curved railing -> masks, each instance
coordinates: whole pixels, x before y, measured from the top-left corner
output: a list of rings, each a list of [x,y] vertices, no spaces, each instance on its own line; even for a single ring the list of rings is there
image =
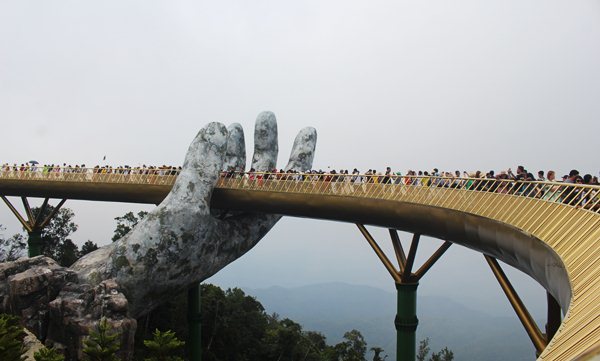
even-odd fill
[[[322,193],[390,199],[421,203],[437,206],[445,206],[434,201],[428,203],[427,198],[431,198],[425,189],[438,188],[485,192],[537,199],[552,203],[556,203],[595,212],[600,212],[600,186],[544,181],[520,181],[508,179],[428,176],[413,176],[353,174],[262,172],[223,172],[218,187],[258,189],[268,191],[276,191],[308,193]],[[181,168],[170,167],[146,168],[96,168],[62,167],[49,168],[28,166],[0,168],[0,179],[11,180],[66,182],[83,182],[172,186]],[[406,189],[412,189],[409,196]]]
[[[580,184],[489,179],[485,178],[461,178],[361,175],[317,174],[313,173],[262,173],[258,172],[236,173],[223,173],[218,182],[217,189],[270,194],[285,194],[296,195],[389,201],[428,207],[432,210],[441,209],[485,218],[518,230],[532,239],[542,242],[558,255],[568,276],[570,294],[560,300],[565,316],[558,332],[540,356],[541,360],[570,360],[595,348],[600,342],[600,211],[600,187]],[[126,190],[158,186],[163,197],[167,194],[178,174],[176,169],[109,169],[63,168],[58,171],[44,171],[40,167],[23,169],[0,169],[0,196],[4,188],[13,190],[10,195],[23,195],[14,190],[14,184],[27,185],[28,189],[41,188],[54,184],[63,185],[61,198],[65,196],[64,188],[86,187],[84,184],[126,186]]]

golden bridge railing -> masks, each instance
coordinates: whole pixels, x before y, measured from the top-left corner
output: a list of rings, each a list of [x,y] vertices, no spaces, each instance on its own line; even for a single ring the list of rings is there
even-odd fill
[[[541,355],[541,360],[572,360],[600,343],[600,227],[600,186],[550,182],[503,180],[480,178],[450,178],[431,176],[406,176],[318,174],[310,173],[266,173],[254,172],[238,173],[224,172],[218,182],[217,187],[258,191],[377,198],[447,208],[489,218],[516,227],[544,242],[556,252],[563,262],[571,283],[572,295],[568,311],[558,332]],[[2,167],[0,171],[0,179],[34,182],[121,183],[147,185],[173,185],[179,169],[169,168],[63,168],[49,169],[41,167]]]
[[[36,181],[79,182],[140,184],[167,185],[172,185],[180,171],[180,169],[172,167],[146,168],[92,168],[72,167],[12,166],[5,166],[0,169],[0,179],[18,179]]]
[[[350,174],[282,173],[250,172],[237,173],[223,172],[217,187],[317,194],[349,195],[404,201],[443,207],[454,205],[457,209],[476,204],[476,211],[492,207],[489,197],[478,197],[473,194],[501,194],[559,204],[600,213],[600,186],[544,181],[523,181],[482,178],[455,178],[432,176],[413,176]],[[39,181],[168,185],[172,185],[180,172],[180,168],[170,167],[146,168],[87,168],[75,167],[5,166],[0,169],[0,179]],[[500,212],[508,211],[511,206],[505,202],[502,208],[494,208]],[[513,209],[514,216],[521,217],[528,215]]]
[[[458,209],[475,207],[476,212],[493,206],[490,202],[493,197],[478,197],[473,194],[493,195],[499,194],[516,198],[533,199],[545,202],[555,203],[592,212],[600,212],[600,186],[550,182],[502,180],[483,178],[460,178],[409,176],[353,175],[297,173],[224,173],[219,182],[217,187],[240,189],[317,194],[343,195],[394,200]],[[507,211],[511,208],[506,204],[504,208],[494,208],[499,212]],[[525,217],[528,215],[515,212],[514,216]]]

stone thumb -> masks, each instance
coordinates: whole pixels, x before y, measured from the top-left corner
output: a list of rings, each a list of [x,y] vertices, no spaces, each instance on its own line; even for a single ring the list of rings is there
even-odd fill
[[[227,144],[227,139],[228,133],[226,127],[220,123],[213,122],[208,124],[200,130],[191,144],[186,155],[182,170],[177,178],[172,190],[162,203],[161,205],[174,202],[181,205],[186,204],[194,206],[199,206],[209,212],[210,199],[214,187],[218,181],[225,157]]]

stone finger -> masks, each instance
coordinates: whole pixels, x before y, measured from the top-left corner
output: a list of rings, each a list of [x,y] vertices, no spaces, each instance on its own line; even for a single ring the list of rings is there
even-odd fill
[[[276,165],[278,153],[278,145],[277,124],[275,115],[269,111],[264,111],[258,115],[255,126],[254,143],[254,153],[252,161],[252,167],[256,170],[254,171],[265,172],[271,171],[276,168]]]
[[[210,199],[214,187],[218,180],[224,163],[227,144],[228,132],[224,125],[220,123],[213,122],[208,124],[200,130],[188,149],[182,169],[170,193],[161,204],[191,204],[202,209],[200,213],[209,214]]]
[[[223,166],[223,171],[231,171],[242,172],[245,170],[246,162],[245,140],[243,128],[239,123],[233,123],[227,128],[228,134],[226,154]]]
[[[310,170],[312,167],[316,146],[317,136],[317,132],[315,128],[311,127],[306,127],[301,130],[296,137],[293,146],[288,164],[285,169],[286,171],[291,170],[302,172]]]

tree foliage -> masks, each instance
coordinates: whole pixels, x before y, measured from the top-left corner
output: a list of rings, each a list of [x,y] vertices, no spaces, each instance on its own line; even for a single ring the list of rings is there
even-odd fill
[[[454,360],[454,356],[453,351],[449,350],[446,346],[443,349],[436,353],[433,353],[430,359],[432,361],[450,361]]]
[[[64,356],[56,350],[53,348],[42,347],[42,348],[34,353],[34,357],[35,361],[64,361]]]
[[[106,318],[103,317],[98,324],[96,330],[91,331],[89,337],[84,340],[84,345],[83,352],[87,361],[117,361],[118,359],[116,353],[120,348],[120,340],[121,334],[113,331]]]
[[[4,314],[0,314],[0,360],[7,361],[21,361],[23,355],[26,351],[23,346],[23,341],[25,334],[23,328],[19,323],[19,319],[15,316]]]
[[[54,259],[62,266],[68,267],[79,258],[79,252],[77,247],[69,237],[77,231],[78,227],[73,220],[75,215],[71,209],[67,208],[61,208],[51,219],[48,224],[42,231],[42,254]],[[50,215],[54,210],[53,206],[48,205],[43,211],[42,215],[38,214],[42,211],[42,207],[35,207],[31,209],[34,216],[39,219],[44,219]]]
[[[383,358],[380,356],[384,351],[382,348],[378,347],[373,347],[370,349],[373,353],[373,360],[371,361],[383,361],[386,357],[387,359],[387,355],[386,354]]]
[[[76,261],[80,258],[80,254],[78,248],[70,239],[65,239],[56,251],[56,261],[61,265],[65,267],[69,267]]]
[[[129,212],[124,215],[120,217],[116,217],[117,225],[113,235],[112,240],[114,242],[120,239],[128,233],[136,226],[138,222],[144,218],[149,212],[143,211],[139,211],[136,216],[133,212]]]
[[[144,344],[150,351],[151,356],[145,359],[145,361],[184,361],[181,357],[175,355],[176,352],[186,344],[177,338],[174,332],[170,331],[161,332],[157,328],[153,334],[153,338],[150,340],[145,340]]]
[[[430,341],[431,340],[427,337],[419,342],[419,346],[417,351],[416,360],[419,361],[426,361],[427,358],[431,350],[429,345]]]
[[[69,267],[83,255],[99,248],[97,245],[89,240],[82,246],[81,252],[71,238],[72,234],[77,231],[78,226],[74,221],[74,212],[68,208],[61,208],[51,219],[48,224],[42,231],[42,254],[52,258],[58,262],[62,266]],[[44,219],[54,211],[54,207],[48,205],[45,209],[40,219]],[[37,217],[42,208],[36,207],[32,209],[33,216]]]
[[[263,346],[260,342],[263,338],[267,324],[266,315],[262,306],[256,299],[245,295],[241,289],[235,288],[224,291],[214,285],[202,285],[201,291],[202,297],[202,329],[203,360],[232,360],[259,359],[263,352]]]
[[[89,240],[83,244],[79,253],[80,255],[80,257],[84,255],[94,251],[98,249],[98,248],[97,244]]]
[[[8,238],[4,238],[4,235],[0,233],[0,263],[3,262],[13,261],[20,257],[24,256],[27,245],[25,238],[22,234],[15,234]],[[6,229],[0,224],[0,232],[2,232]]]
[[[363,336],[359,331],[355,329],[345,333],[343,337],[344,341],[334,346],[334,360],[338,361],[366,361],[365,355],[366,357],[367,344]]]
[[[72,241],[69,238],[73,233],[77,231],[78,227],[73,221],[74,213],[71,209],[63,207],[53,216],[46,227],[42,231],[42,254],[52,258],[58,261],[59,255],[61,248],[66,240]],[[48,205],[44,210],[43,214],[39,214],[42,210],[41,206],[32,208],[32,212],[35,217],[40,219],[44,219],[50,215],[54,210],[53,206]]]
[[[438,352],[433,352],[429,358],[429,354],[431,350],[429,344],[430,340],[428,337],[420,341],[418,350],[416,358],[417,361],[454,361],[454,355],[452,351],[445,347]]]
[[[201,317],[202,327],[201,340],[203,361],[227,361],[231,360],[250,361],[258,360],[265,361],[290,361],[294,360],[313,361],[364,361],[367,345],[359,331],[355,330],[346,333],[344,340],[336,345],[328,345],[325,336],[317,332],[304,330],[300,324],[288,318],[281,318],[276,314],[267,314],[262,304],[253,297],[247,295],[240,289],[236,288],[224,290],[214,285],[205,284],[201,285]],[[178,335],[187,335],[186,322],[187,291],[175,296],[171,302],[156,309],[146,316],[139,319],[136,339],[151,338],[147,330],[151,327],[176,330]],[[155,353],[136,348],[137,359],[144,355],[142,359],[153,355]]]

